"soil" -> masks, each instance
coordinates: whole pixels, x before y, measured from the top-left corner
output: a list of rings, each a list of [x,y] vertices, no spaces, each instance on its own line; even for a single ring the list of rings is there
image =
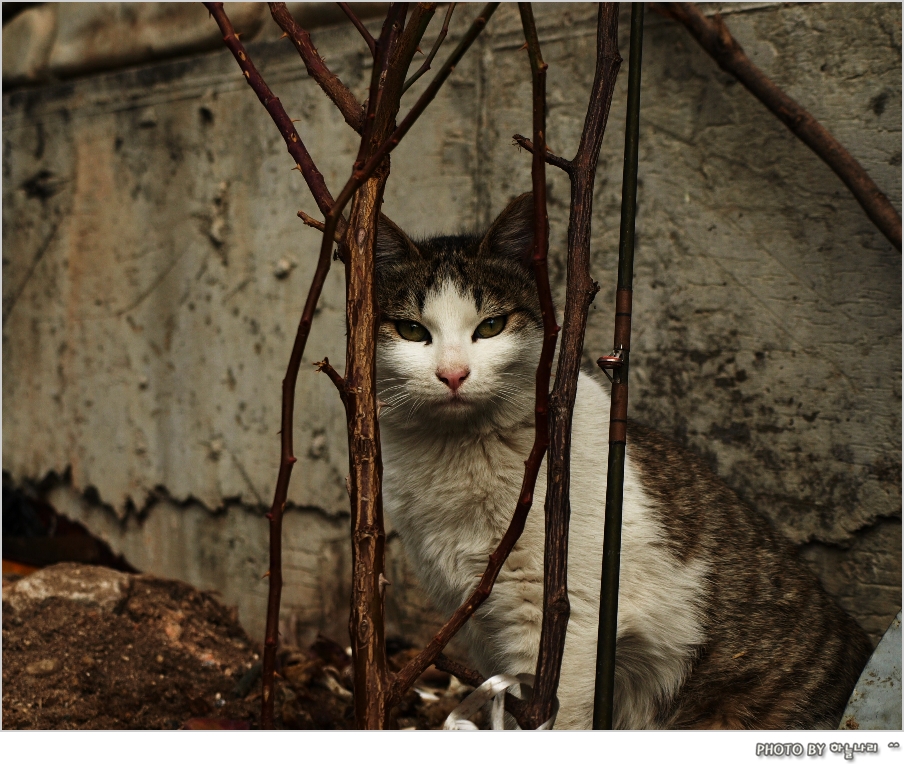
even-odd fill
[[[63,563],[24,576],[4,566],[2,639],[2,722],[5,729],[252,729],[260,727],[260,647],[245,634],[233,610],[221,604],[213,593],[202,592],[182,582],[118,572],[102,567]],[[276,696],[277,727],[292,729],[354,729],[350,659],[342,647],[320,635],[312,645],[280,652]],[[469,689],[447,674],[431,669],[397,708],[396,723],[402,729],[437,729]],[[389,660],[396,668],[410,656],[405,644],[397,644]]]

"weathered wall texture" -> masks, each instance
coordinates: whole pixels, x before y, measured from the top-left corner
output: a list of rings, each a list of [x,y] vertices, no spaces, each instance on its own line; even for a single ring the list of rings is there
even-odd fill
[[[221,590],[252,630],[261,628],[265,606],[266,512],[276,477],[281,380],[320,239],[296,219],[295,210],[317,211],[274,126],[224,51],[3,94],[3,467],[18,483],[39,483],[59,509],[87,523],[139,568]],[[631,410],[634,415],[702,454],[740,495],[771,518],[871,633],[879,635],[900,607],[901,257],[871,224],[839,180],[675,24],[648,13],[644,54]],[[412,234],[481,227],[530,182],[530,158],[510,145],[513,132],[530,133],[530,85],[517,11],[507,3],[394,156],[384,210]],[[901,8],[892,4],[765,5],[726,7],[728,25],[757,64],[821,120],[856,156],[899,210],[901,203]],[[345,426],[333,387],[304,363],[296,410],[296,465],[286,525],[287,569],[284,633],[301,640],[315,627],[344,639],[348,578]],[[593,71],[595,7],[539,4],[536,11],[549,72],[549,140],[554,152],[571,156],[576,147]],[[248,50],[297,125],[332,190],[342,186],[356,151],[356,138],[307,76],[288,42],[271,42],[262,32]],[[623,71],[615,96],[596,189],[593,275],[601,284],[586,342],[587,361],[610,349],[626,78]],[[390,542],[390,628],[423,637],[435,619],[413,582],[396,542]],[[333,70],[363,99],[367,83],[365,47],[345,24],[316,30],[315,42]],[[305,360],[344,359],[343,286],[339,268],[328,279]],[[561,295],[569,187],[565,176],[550,167],[550,211],[556,290]],[[476,11],[465,4],[455,13],[450,46]],[[622,53],[627,54],[627,12],[622,15]]]

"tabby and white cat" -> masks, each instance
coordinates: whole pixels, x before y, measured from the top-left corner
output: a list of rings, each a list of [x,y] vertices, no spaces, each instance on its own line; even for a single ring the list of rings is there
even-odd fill
[[[647,428],[632,422],[628,434],[618,620],[615,720],[616,728],[834,728],[871,648],[864,631],[826,595],[814,577],[798,563],[793,548],[717,479],[701,461]],[[511,202],[484,236],[443,236],[415,242],[386,220],[380,222],[377,246],[377,289],[382,317],[378,343],[378,397],[387,404],[381,414],[385,507],[421,580],[438,606],[450,613],[471,593],[513,515],[534,433],[534,377],[540,350],[542,325],[534,278],[523,262],[532,245],[532,202],[529,193]],[[568,578],[571,613],[563,658],[556,729],[591,727],[608,445],[609,391],[583,372],[579,380],[572,433]],[[485,674],[534,672],[542,619],[544,506],[540,497],[490,596],[462,632],[475,666]],[[545,496],[545,467],[541,469],[534,496]]]

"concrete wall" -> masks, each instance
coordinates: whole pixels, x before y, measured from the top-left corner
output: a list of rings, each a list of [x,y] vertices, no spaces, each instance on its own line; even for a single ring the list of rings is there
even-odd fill
[[[87,523],[139,568],[220,590],[254,632],[260,631],[265,608],[266,512],[276,478],[281,381],[320,240],[294,216],[315,206],[271,122],[226,51],[183,55],[179,58],[5,91],[3,97],[3,468],[19,483],[37,484],[62,511]],[[901,256],[875,229],[838,179],[734,80],[721,72],[680,26],[648,13],[644,54],[631,413],[703,455],[733,488],[803,548],[804,557],[875,636],[900,608]],[[511,145],[512,133],[530,134],[530,84],[517,10],[506,3],[394,156],[384,209],[413,234],[486,226],[511,196],[530,188],[530,159]],[[901,209],[901,9],[897,4],[726,5],[726,22],[754,60],[844,143]],[[327,355],[339,366],[344,354],[342,273],[329,276],[297,389],[295,470],[286,525],[287,565],[284,633],[301,640],[316,627],[345,640],[348,567],[345,422],[335,391],[309,364]],[[248,51],[293,118],[332,190],[342,186],[356,152],[356,138],[307,76],[293,49],[264,17]],[[536,12],[549,73],[549,140],[554,152],[570,156],[575,151],[593,71],[595,7],[539,4]],[[622,71],[600,160],[595,206],[593,275],[603,286],[592,312],[586,345],[588,362],[611,347],[626,76]],[[389,629],[423,638],[436,621],[392,539]],[[341,24],[317,28],[313,38],[330,66],[363,100],[368,80],[366,50],[353,28]],[[564,174],[549,169],[554,290],[561,296],[569,188]],[[455,12],[448,49],[477,11],[465,4]],[[622,8],[622,53],[627,56],[628,8]]]

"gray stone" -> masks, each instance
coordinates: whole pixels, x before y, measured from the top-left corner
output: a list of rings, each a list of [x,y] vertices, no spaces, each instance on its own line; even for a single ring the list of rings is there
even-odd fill
[[[36,572],[16,582],[3,591],[4,601],[16,610],[24,610],[39,602],[53,598],[57,598],[87,605],[105,611],[113,611],[129,593],[130,575],[107,568],[66,563],[60,563]]]

